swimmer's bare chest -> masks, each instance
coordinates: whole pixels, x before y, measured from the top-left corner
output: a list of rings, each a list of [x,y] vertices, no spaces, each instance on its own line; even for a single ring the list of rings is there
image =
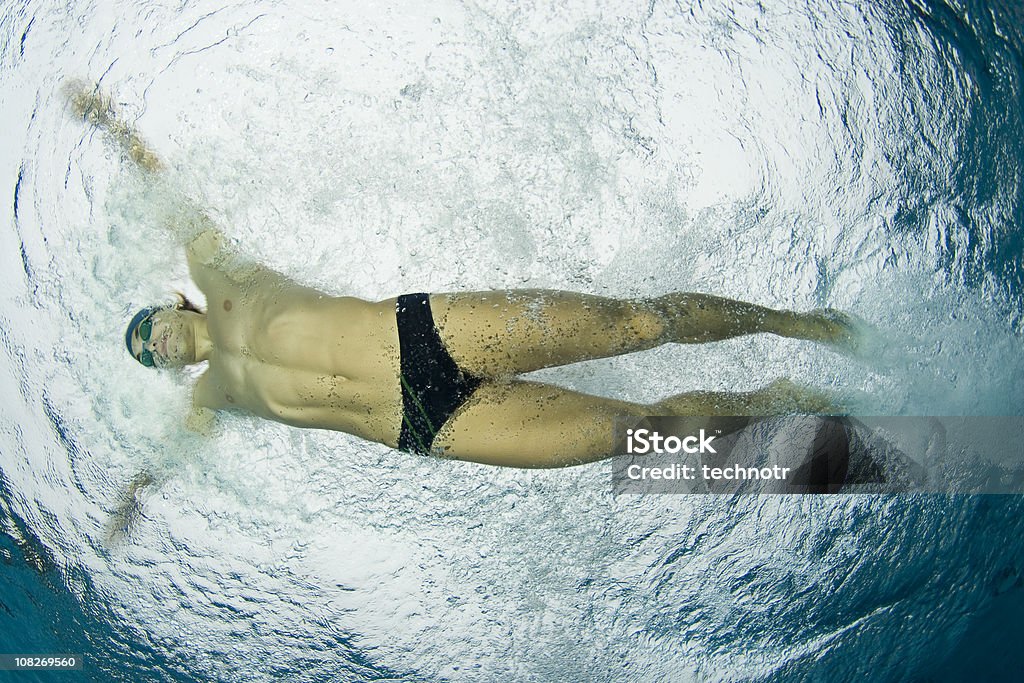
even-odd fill
[[[196,385],[195,402],[214,409],[241,409],[264,418],[299,427],[339,430],[392,446],[396,445],[401,422],[400,364],[394,300],[374,303],[347,297],[331,297],[293,283],[274,282],[265,287],[220,292],[221,297],[209,297],[208,326],[214,348],[207,371]]]

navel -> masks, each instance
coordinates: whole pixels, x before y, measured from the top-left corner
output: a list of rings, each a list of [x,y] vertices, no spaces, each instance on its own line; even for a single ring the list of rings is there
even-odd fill
[[[230,299],[225,299],[223,303],[223,307],[225,311],[230,311],[232,308],[232,303]]]
[[[228,403],[234,403],[234,399],[232,395],[229,394],[225,394],[225,397]]]

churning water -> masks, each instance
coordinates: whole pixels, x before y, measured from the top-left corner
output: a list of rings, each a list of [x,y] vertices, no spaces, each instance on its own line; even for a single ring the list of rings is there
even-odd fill
[[[80,652],[87,657],[83,680],[593,680],[924,680],[971,670],[997,679],[1019,663],[1024,577],[1024,509],[1018,497],[612,497],[608,463],[551,472],[517,471],[413,457],[351,437],[228,416],[213,440],[184,433],[189,378],[148,372],[125,356],[121,334],[131,311],[188,284],[182,251],[161,227],[183,199],[202,206],[249,255],[326,292],[380,299],[406,292],[548,286],[625,297],[695,289],[793,309],[831,306],[854,311],[881,329],[884,350],[871,362],[856,361],[805,343],[764,336],[652,352],[538,373],[539,377],[588,392],[646,401],[693,388],[747,390],[780,376],[854,395],[871,414],[1020,414],[1022,391],[1023,14],[1015,0],[750,1],[360,3],[356,2],[74,2],[5,0],[0,28],[0,185],[3,189],[0,462],[0,652]],[[100,83],[171,168],[161,185],[146,185],[103,137],[67,111],[59,88],[72,77]],[[124,489],[142,471],[154,477],[127,538],[109,534]]]

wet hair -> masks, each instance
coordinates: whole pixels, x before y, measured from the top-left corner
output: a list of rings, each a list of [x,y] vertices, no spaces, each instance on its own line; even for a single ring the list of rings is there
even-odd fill
[[[183,293],[177,290],[175,294],[179,300],[177,305],[172,307],[176,309],[195,312],[200,314],[204,314],[207,312],[193,302]]]

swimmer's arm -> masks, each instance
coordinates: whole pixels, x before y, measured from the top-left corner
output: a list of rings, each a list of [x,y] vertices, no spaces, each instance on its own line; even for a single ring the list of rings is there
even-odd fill
[[[176,217],[170,220],[166,226],[176,240],[186,246],[189,266],[193,279],[208,296],[211,289],[216,290],[226,277],[237,285],[247,285],[258,277],[266,283],[283,283],[288,280],[274,271],[240,256],[231,246],[203,209],[186,198]],[[167,168],[154,151],[148,147],[134,126],[126,121],[112,97],[100,90],[99,85],[71,80],[62,87],[63,93],[75,114],[104,131],[107,137],[147,175],[155,176]]]
[[[106,526],[105,540],[108,545],[115,545],[129,536],[141,516],[142,493],[146,488],[155,483],[154,477],[144,470],[136,476],[120,494],[117,505]]]
[[[70,80],[63,85],[62,91],[73,112],[84,120],[103,130],[109,139],[117,145],[143,172],[154,174],[163,170],[164,166],[158,157],[146,144],[134,126],[124,120],[113,98],[100,90],[98,84],[91,84],[77,80]]]
[[[111,96],[101,91],[98,84],[91,84],[72,79],[63,86],[62,91],[74,113],[103,131],[112,142],[143,171],[150,174],[156,174],[164,169],[165,165],[151,148],[147,146],[134,126],[126,122]],[[226,241],[206,212],[186,198],[183,204],[166,226],[174,238],[187,248],[190,266],[211,266],[218,257],[223,256]]]
[[[228,296],[239,287],[251,288],[257,282],[261,288],[294,284],[287,277],[241,254],[238,250],[208,218],[204,228],[192,237],[187,239],[186,253],[191,277],[208,298]]]
[[[181,236],[186,238],[186,253],[190,271],[205,267],[215,267],[226,255],[226,239],[221,231],[212,224],[209,219],[205,219],[206,224],[203,230],[192,236],[186,234]]]
[[[184,234],[178,234],[186,244],[186,255],[191,278],[208,298],[215,296],[228,285],[220,268],[227,257],[226,239],[219,229],[210,223],[206,228],[191,236]]]
[[[215,397],[216,393],[210,383],[208,373],[204,373],[197,382],[193,391],[191,411],[185,422],[186,427],[191,431],[203,436],[211,436],[215,425],[216,411],[211,399]]]
[[[258,264],[252,263],[240,256],[220,230],[204,217],[206,223],[202,229],[192,235],[182,235],[186,244],[186,255],[191,277],[208,298],[222,295],[233,290],[235,286],[249,282],[261,268]]]

